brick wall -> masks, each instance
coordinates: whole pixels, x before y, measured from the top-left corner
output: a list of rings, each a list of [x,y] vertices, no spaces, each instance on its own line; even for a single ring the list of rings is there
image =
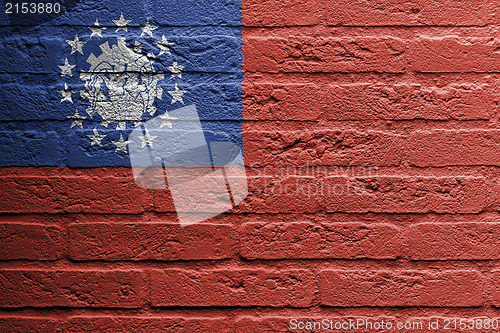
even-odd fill
[[[111,170],[81,169],[77,174],[65,168],[34,168],[0,169],[2,189],[0,193],[0,332],[289,332],[291,318],[305,321],[327,319],[426,323],[423,329],[405,331],[430,333],[427,322],[438,319],[442,328],[447,319],[500,318],[500,141],[498,119],[500,56],[498,34],[500,7],[495,1],[447,0],[442,1],[340,0],[243,0],[243,141],[251,195],[235,209],[202,224],[182,228],[177,225],[170,194],[136,188],[129,168],[115,168]],[[473,332],[493,331],[474,327]],[[82,193],[86,187],[96,191]],[[360,332],[378,331],[362,328]]]

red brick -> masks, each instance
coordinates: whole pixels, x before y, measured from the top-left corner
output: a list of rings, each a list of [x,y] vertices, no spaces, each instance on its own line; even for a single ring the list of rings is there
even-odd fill
[[[315,121],[320,119],[333,120],[411,120],[418,119],[441,120],[489,120],[495,113],[496,107],[494,94],[492,88],[485,84],[462,83],[452,84],[442,87],[425,84],[400,83],[396,84],[373,83],[333,84],[321,87],[315,84],[307,84],[255,83],[247,82],[244,86],[244,106],[243,111],[245,120],[298,120]]]
[[[493,198],[484,178],[480,177],[412,177],[390,176],[381,176],[377,177],[360,177],[356,178],[334,177],[329,177],[319,184],[317,195],[322,198],[321,205],[329,212],[364,213],[372,212],[383,213],[449,213],[453,214],[460,213],[478,213],[484,210],[491,202]]]
[[[476,25],[483,26],[489,23],[492,18],[488,10],[488,2],[483,0],[442,0],[438,1],[418,0],[405,1],[401,0],[379,0],[375,1],[369,0],[329,0],[329,9],[328,24],[342,26],[472,26]]]
[[[295,166],[299,163],[311,165],[326,166],[397,166],[401,164],[405,152],[403,138],[399,136],[376,131],[360,132],[352,130],[294,131],[288,131],[250,131],[244,132],[244,142],[245,160],[248,165],[254,164],[276,166]]]
[[[432,131],[425,131],[415,132],[410,138],[410,163],[416,166],[423,167],[437,167],[459,165],[483,165],[500,166],[500,130],[436,130]]]
[[[330,223],[315,224],[306,222],[300,223],[274,223],[246,223],[241,227],[240,238],[242,257],[249,259],[353,259],[362,258],[385,259],[395,259],[401,252],[401,239],[398,228],[387,224],[337,223]]]
[[[244,59],[244,70],[251,72],[267,72],[271,73],[292,72],[314,73],[319,72],[379,72],[400,73],[404,72],[406,65],[403,57],[406,49],[405,43],[401,39],[390,37],[364,37],[348,38],[289,36],[285,38],[273,37],[250,37],[244,37],[243,49]]]
[[[394,327],[397,319],[393,317],[356,317],[352,316],[340,317],[334,317],[328,316],[318,317],[314,314],[308,318],[302,315],[298,316],[280,317],[239,317],[236,323],[236,333],[257,332],[273,333],[276,332],[311,332],[311,333],[324,331],[341,332],[362,332],[367,333],[378,332],[382,332],[382,330],[370,330],[369,321],[373,325],[375,322],[394,323]],[[359,322],[359,326],[355,326],[358,320],[363,320],[365,324]],[[384,333],[396,332],[391,330],[383,330]],[[349,327],[354,327],[354,329],[349,329]]]
[[[211,259],[222,259],[231,257],[234,251],[236,237],[232,234],[232,227],[228,225],[197,224],[192,226],[182,227],[178,224],[153,223],[125,224],[90,223],[88,224],[71,224],[70,229],[70,257],[75,260],[157,260],[188,260]]]
[[[318,180],[313,177],[289,176],[276,176],[270,177],[266,172],[261,169],[256,169],[257,171],[248,174],[248,186],[249,194],[246,199],[235,208],[233,212],[270,214],[268,213],[316,213],[319,209],[318,196],[315,192],[317,187]]]
[[[176,318],[160,317],[134,317],[112,316],[107,317],[83,316],[70,318],[67,332],[72,332],[76,333],[85,332],[114,333],[144,332],[153,333],[162,333],[167,332],[178,333],[183,332],[187,333],[196,332],[234,332],[232,323],[227,318],[186,318],[174,317]]]
[[[305,270],[283,270],[245,269],[226,269],[224,270],[203,270],[199,271],[185,270],[156,270],[152,272],[151,281],[151,302],[153,307],[185,306],[189,307],[212,306],[246,306],[291,307],[306,307],[311,305],[314,289],[312,274]]]
[[[321,118],[332,120],[372,120],[376,119],[399,120],[425,119],[434,120],[465,120],[490,119],[496,109],[494,94],[488,85],[481,85],[465,83],[453,84],[442,87],[437,87],[429,85],[403,83],[399,84],[367,83],[331,85],[324,89],[322,95],[318,96],[314,90],[309,90],[313,97],[309,97],[305,100],[316,99],[321,101],[322,114]],[[304,95],[297,94],[292,101],[299,99]],[[290,117],[295,119],[295,113],[291,112]],[[313,111],[316,108],[311,103]]]
[[[65,240],[65,236],[63,230],[57,226],[51,225],[30,224],[10,223],[0,223],[0,239],[3,239],[0,243],[0,260],[14,260],[18,259],[39,260],[53,260],[58,259],[64,256],[66,247]]]
[[[417,72],[438,73],[491,72],[497,72],[500,65],[500,57],[498,57],[498,48],[500,45],[496,39],[479,37],[463,38],[455,36],[448,36],[446,37],[422,37],[416,40],[411,44],[410,49],[411,64]]]
[[[500,224],[494,223],[423,223],[410,226],[407,232],[408,246],[408,256],[414,260],[494,260],[500,258]]]
[[[473,317],[467,314],[459,317],[439,317],[435,316],[431,317],[411,317],[406,320],[407,323],[415,323],[419,322],[423,323],[423,327],[427,328],[429,324],[436,325],[436,321],[438,323],[438,327],[443,331],[454,333],[462,333],[468,331],[476,333],[489,333],[495,330],[491,325],[495,319],[500,326],[500,318],[495,318],[495,316],[485,315]],[[490,326],[485,329],[483,324],[489,319]],[[428,332],[436,332],[436,329],[432,329]],[[424,332],[426,331],[420,330],[418,332]],[[494,328],[497,324],[493,323]],[[473,327],[469,325],[474,325],[474,329]],[[465,330],[464,327],[468,327]],[[397,331],[401,333],[401,330]]]
[[[492,289],[493,305],[496,307],[500,307],[500,270],[493,270],[492,273],[492,277],[493,291]]]
[[[384,307],[407,307],[411,306],[418,307],[471,307],[480,306],[484,304],[485,281],[478,271],[444,271],[440,272],[422,271],[377,271],[355,270],[349,271],[327,270],[320,272],[320,298],[321,304],[330,306],[343,307],[371,306]]]
[[[320,15],[319,11],[321,7],[321,2],[304,0],[243,0],[243,26],[261,27],[270,26],[301,26],[314,25],[320,23]]]
[[[267,333],[276,332],[290,332],[290,318],[282,317],[241,317],[237,319],[235,333],[259,332],[263,332]]]
[[[46,333],[59,333],[64,332],[65,325],[64,321],[52,318],[42,317],[0,317],[0,332],[11,333],[25,333],[29,332]]]
[[[99,307],[132,308],[141,307],[146,299],[146,274],[140,271],[60,271],[38,270],[0,270],[0,306],[9,308],[24,307],[52,307],[56,306],[69,307]]]
[[[46,176],[40,171],[40,175],[24,176],[20,177],[14,176],[0,177],[0,212],[9,213],[61,213],[65,212],[72,213],[126,213],[135,214],[143,212],[143,207],[147,192],[136,186],[132,175],[128,178],[120,178],[109,176],[89,177],[85,175],[65,176]]]
[[[317,85],[311,84],[288,84],[268,83],[256,84],[249,82],[244,84],[243,115],[243,120],[317,120],[321,112],[321,102],[320,89]]]

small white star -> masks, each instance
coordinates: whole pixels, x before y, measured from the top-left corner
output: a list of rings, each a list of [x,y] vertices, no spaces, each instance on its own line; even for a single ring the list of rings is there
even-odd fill
[[[144,46],[143,44],[138,41],[135,41],[134,50],[135,53],[141,53]]]
[[[70,128],[77,126],[83,129],[83,120],[87,119],[87,117],[84,117],[80,116],[78,111],[77,109],[74,116],[68,116],[69,119],[73,120],[73,122]]]
[[[184,66],[180,65],[179,66],[177,62],[174,62],[173,65],[168,67],[168,68],[171,72],[172,73],[171,78],[177,77],[182,78],[182,71],[184,68]]]
[[[72,72],[72,68],[73,68],[77,65],[71,65],[68,63],[68,59],[66,57],[65,62],[65,64],[57,67],[61,68],[61,77],[63,77],[66,75],[73,76]]]
[[[70,45],[72,49],[71,54],[78,52],[82,54],[82,55],[84,54],[82,48],[86,43],[81,41],[80,40],[78,36],[79,35],[76,35],[74,41],[68,40],[65,41]]]
[[[66,100],[72,103],[73,103],[72,98],[72,94],[75,94],[76,92],[71,90],[67,85],[65,82],[64,90],[60,91],[57,92],[61,94],[62,97],[61,102],[66,101]]]
[[[157,29],[158,27],[150,25],[149,20],[147,20],[146,26],[142,27],[142,32],[140,36],[141,37],[146,34],[151,35],[149,36],[153,37],[153,31]]]
[[[175,84],[175,91],[168,91],[171,96],[172,94],[172,100],[171,104],[173,104],[178,101],[184,104],[182,96],[188,91],[183,91],[178,88],[177,84]]]
[[[101,37],[102,39],[102,32],[108,28],[102,27],[101,28],[98,21],[97,18],[93,27],[89,27],[89,28],[92,32],[91,36],[89,37],[91,38],[95,35]]]
[[[115,144],[117,148],[116,147],[115,153],[119,151],[123,151],[123,152],[127,153],[127,146],[130,142],[131,141],[126,141],[124,140],[122,135],[120,133],[120,140],[118,141],[113,141],[113,144]]]
[[[159,55],[161,55],[165,53],[170,54],[170,46],[174,45],[174,43],[169,43],[163,34],[161,41],[157,42],[156,43],[160,49],[160,51]]]
[[[112,20],[117,26],[116,32],[121,31],[119,30],[124,30],[126,33],[127,31],[127,24],[133,21],[129,20],[125,20],[122,12],[119,20]]]
[[[93,133],[93,135],[87,135],[91,140],[91,146],[98,145],[101,147],[103,147],[101,141],[103,139],[107,136],[105,135],[100,135],[97,130],[98,129],[94,128]]]
[[[171,117],[167,112],[163,115],[158,117],[158,118],[161,122],[160,128],[162,128],[166,126],[170,128],[172,128],[172,120],[176,120],[178,118]]]
[[[153,140],[157,138],[157,136],[151,136],[149,133],[148,129],[145,129],[146,134],[144,135],[146,136],[139,136],[139,137],[142,141],[142,147],[140,148],[144,148],[149,145],[152,149],[153,147]]]

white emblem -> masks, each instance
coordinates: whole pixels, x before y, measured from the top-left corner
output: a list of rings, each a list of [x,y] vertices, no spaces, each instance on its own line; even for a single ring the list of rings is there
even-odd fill
[[[141,28],[126,27],[132,20],[126,20],[121,13],[119,20],[111,20],[116,26],[116,33],[122,30],[142,39],[150,39],[146,44],[133,39],[128,43],[124,37],[108,38],[102,34],[107,28],[103,27],[98,20],[89,28],[88,35],[76,36],[65,41],[70,47],[71,59],[66,58],[63,65],[59,65],[61,77],[68,77],[73,81],[74,68],[78,78],[85,83],[85,88],[80,91],[80,98],[86,102],[85,110],[77,109],[75,114],[68,116],[68,120],[72,120],[71,127],[84,128],[84,123],[94,121],[91,127],[93,134],[88,136],[89,147],[116,147],[115,153],[126,153],[129,142],[123,139],[128,133],[118,134],[111,135],[105,128],[115,129],[121,131],[127,130],[127,124],[138,126],[158,112],[154,102],[165,97],[163,89],[159,87],[159,81],[166,79],[164,73],[154,68],[155,61],[162,56],[171,55],[171,48],[174,43],[168,41],[165,36],[154,36],[157,27],[152,25],[149,20]],[[177,87],[184,67],[175,61],[171,66],[166,66],[172,89],[167,89],[167,96],[171,95],[171,104],[178,102],[184,104],[183,95],[188,92]],[[61,102],[74,102],[72,95],[76,93],[66,84],[57,91],[61,96]],[[166,109],[161,113],[162,127],[172,128],[172,121],[176,118],[170,117]],[[152,147],[156,137],[146,133],[142,140],[145,147]],[[76,54],[83,54],[86,61],[76,67]],[[146,45],[156,47],[156,51],[153,49],[143,53]],[[103,127],[98,129],[95,125],[97,118]],[[88,116],[79,115],[86,111]],[[78,86],[72,81],[71,87]]]
[[[133,49],[127,46],[124,38],[117,38],[117,45],[110,46],[107,41],[100,46],[102,53],[97,57],[92,53],[87,60],[90,65],[89,71],[81,74],[79,78],[85,82],[85,90],[81,92],[81,97],[88,100],[90,104],[87,109],[87,113],[92,116],[97,113],[102,117],[102,125],[106,127],[111,123],[117,123],[119,128],[124,130],[127,122],[141,124],[143,114],[147,112],[152,116],[157,112],[153,104],[156,98],[162,99],[163,90],[157,87],[158,81],[164,79],[164,74],[156,72],[153,66],[154,61],[146,55],[136,53]]]

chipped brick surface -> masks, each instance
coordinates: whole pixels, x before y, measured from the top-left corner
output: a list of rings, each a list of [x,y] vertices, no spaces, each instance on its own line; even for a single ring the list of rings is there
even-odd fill
[[[80,333],[161,332],[320,332],[317,323],[339,324],[326,332],[497,332],[500,321],[500,101],[499,4],[492,0],[219,0],[145,1],[77,0],[63,1],[61,14],[9,15],[0,10],[0,332]],[[102,122],[102,115],[86,113],[85,84],[79,76],[88,70],[91,44],[95,44],[94,57],[107,37],[121,37],[154,62],[163,78],[154,105],[155,116],[195,103],[203,128],[213,141],[233,141],[242,147],[249,193],[245,200],[228,212],[197,224],[181,227],[167,179],[165,190],[142,189],[135,183],[129,156],[114,143],[128,132],[116,129],[118,124]],[[341,326],[354,322],[394,324],[391,328]],[[77,34],[84,43],[84,55],[68,43]],[[62,78],[60,67],[67,59],[76,68]],[[88,138],[96,127],[103,136],[102,146]],[[175,59],[183,67],[181,78],[169,69]],[[123,14],[129,21],[126,31],[113,22]],[[61,99],[64,83],[69,83],[72,101]],[[77,109],[85,117],[83,126],[71,119]],[[184,91],[183,100],[173,101],[175,86]],[[97,18],[104,37],[91,33]],[[169,45],[161,55],[157,44],[163,37]],[[151,36],[142,29],[147,21],[156,28]]]

